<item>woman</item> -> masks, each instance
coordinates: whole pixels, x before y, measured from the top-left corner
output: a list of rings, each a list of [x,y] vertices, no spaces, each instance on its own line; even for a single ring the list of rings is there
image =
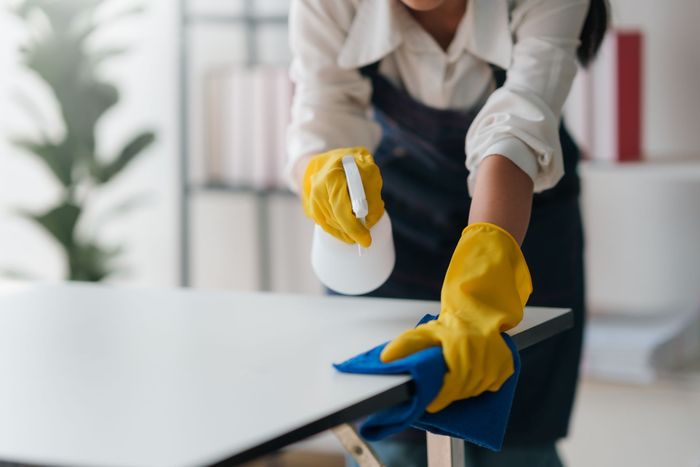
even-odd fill
[[[467,446],[470,465],[537,466],[561,465],[554,443],[566,435],[576,382],[583,326],[582,237],[578,204],[577,149],[561,124],[561,110],[576,72],[576,59],[585,64],[594,56],[608,23],[605,0],[294,0],[289,18],[293,57],[292,74],[296,89],[289,139],[291,185],[300,192],[306,214],[338,239],[367,246],[371,241],[369,230],[386,209],[392,220],[397,257],[394,274],[373,296],[441,300],[440,319],[405,332],[384,349],[382,360],[391,361],[432,345],[441,345],[448,368],[443,387],[427,411],[439,411],[453,401],[498,389],[513,371],[512,358],[499,333],[518,324],[525,304],[574,308],[575,328],[521,353],[522,368],[503,451],[498,454]],[[423,436],[407,433],[376,444],[387,465],[425,465]],[[360,169],[370,209],[366,227],[353,217],[339,159],[352,153]]]

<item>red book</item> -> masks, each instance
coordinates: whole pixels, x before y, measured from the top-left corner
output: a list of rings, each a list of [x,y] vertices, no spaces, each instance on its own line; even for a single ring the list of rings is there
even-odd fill
[[[637,161],[641,159],[642,153],[641,141],[642,135],[642,110],[641,106],[642,98],[642,35],[638,32],[618,32],[616,35],[617,49],[617,108],[618,112],[617,121],[617,160],[622,161]]]
[[[595,60],[587,70],[580,71],[574,83],[565,109],[567,125],[589,159],[616,162],[641,160],[643,156],[643,117],[643,37],[639,31],[611,31],[607,35]]]

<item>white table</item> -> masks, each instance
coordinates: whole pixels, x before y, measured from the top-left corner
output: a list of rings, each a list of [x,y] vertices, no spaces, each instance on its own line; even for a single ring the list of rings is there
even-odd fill
[[[246,461],[311,435],[400,402],[409,396],[411,384],[407,376],[371,376],[338,374],[330,365],[389,339],[413,325],[424,313],[437,313],[439,303],[399,300],[242,293],[117,288],[75,284],[24,284],[0,287],[0,459],[39,464],[122,466],[187,466]],[[522,323],[511,333],[521,349],[571,325],[571,313],[566,310],[529,308]]]

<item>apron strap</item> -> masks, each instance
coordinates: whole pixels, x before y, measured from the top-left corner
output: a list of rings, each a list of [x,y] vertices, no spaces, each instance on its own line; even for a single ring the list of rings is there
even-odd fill
[[[496,84],[496,88],[499,88],[503,86],[506,80],[506,70],[503,69],[497,66],[492,64],[491,67]]]
[[[381,60],[372,63],[364,66],[359,69],[360,74],[366,77],[371,78],[379,73],[379,67]]]

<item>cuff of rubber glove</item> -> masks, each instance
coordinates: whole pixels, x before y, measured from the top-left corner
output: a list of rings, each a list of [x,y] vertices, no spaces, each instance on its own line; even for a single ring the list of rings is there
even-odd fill
[[[514,244],[517,248],[518,251],[521,251],[519,242],[515,238],[511,233],[496,224],[491,223],[487,222],[477,222],[468,225],[463,231],[462,236],[469,231],[477,230],[482,228],[495,230],[500,232],[507,236]]]
[[[521,293],[521,299],[524,307],[533,289],[532,280],[528,265],[518,241],[508,231],[497,225],[489,222],[478,222],[468,225],[463,231],[462,236],[477,230],[495,231],[500,232],[512,242],[513,249],[516,256],[514,267],[515,267],[515,279],[516,285],[519,291],[526,291],[525,298]]]

